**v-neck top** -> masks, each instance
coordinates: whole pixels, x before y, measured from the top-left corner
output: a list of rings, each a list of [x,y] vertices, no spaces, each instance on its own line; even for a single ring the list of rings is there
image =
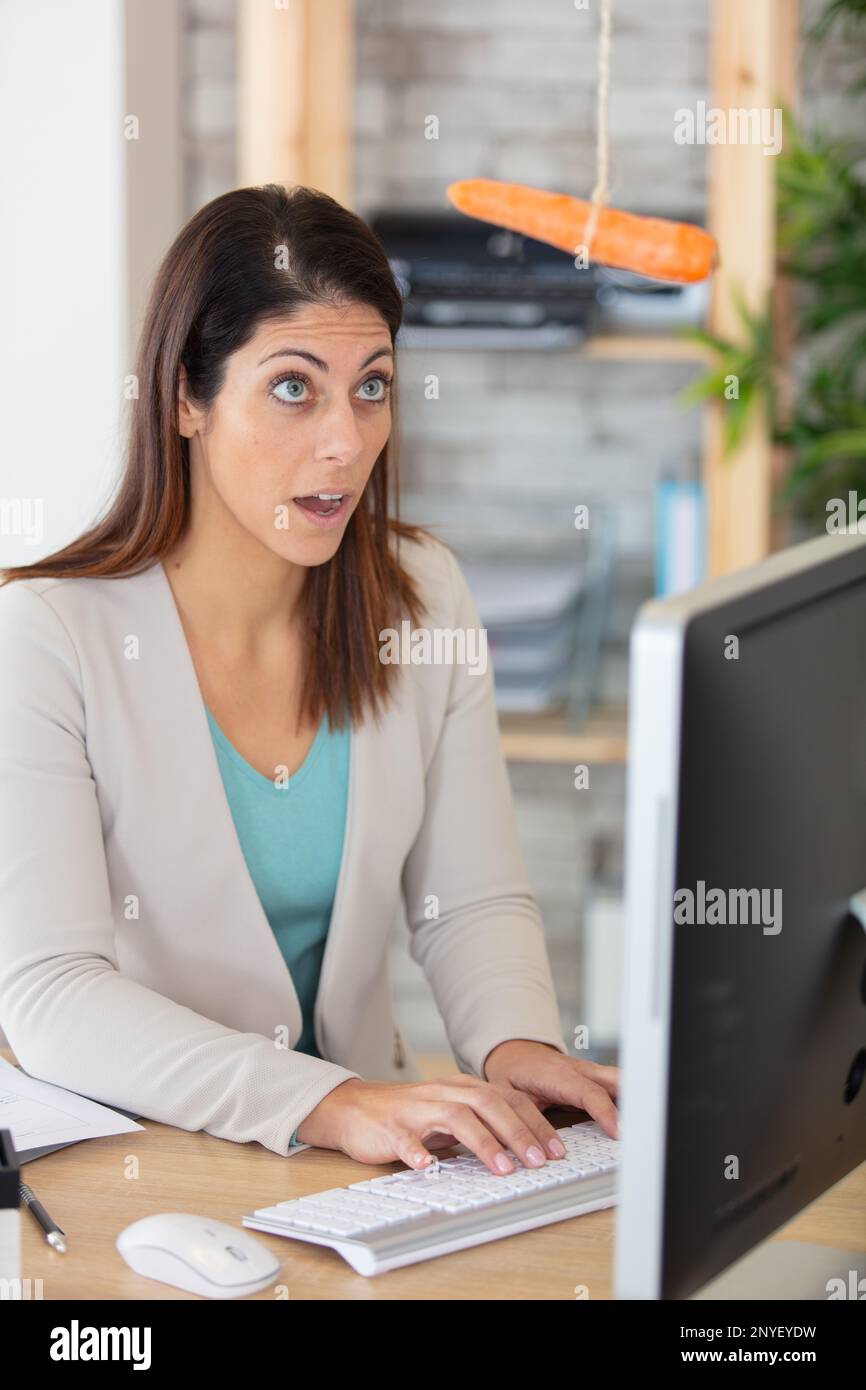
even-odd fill
[[[332,730],[326,713],[302,766],[292,775],[271,779],[259,772],[234,747],[205,706],[225,791],[249,873],[289,971],[301,1003],[303,1028],[295,1050],[319,1057],[314,1030],[313,1011],[343,851],[348,787],[350,725],[339,731]]]

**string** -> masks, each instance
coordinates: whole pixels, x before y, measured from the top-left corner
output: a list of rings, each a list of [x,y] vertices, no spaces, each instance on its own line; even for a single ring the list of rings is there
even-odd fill
[[[597,105],[596,120],[597,126],[596,181],[591,197],[591,206],[585,234],[586,255],[589,261],[592,243],[596,232],[600,209],[607,203],[609,195],[608,104],[610,72],[612,0],[601,0],[600,17],[600,28],[597,63]]]

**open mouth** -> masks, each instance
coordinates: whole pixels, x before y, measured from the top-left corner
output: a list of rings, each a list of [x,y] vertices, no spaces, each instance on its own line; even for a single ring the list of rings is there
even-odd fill
[[[321,518],[331,518],[335,517],[347,508],[351,493],[317,493],[298,497],[292,499],[296,504],[311,516]]]

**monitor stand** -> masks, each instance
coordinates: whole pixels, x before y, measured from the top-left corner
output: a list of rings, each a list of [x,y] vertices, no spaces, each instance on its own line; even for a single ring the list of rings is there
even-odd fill
[[[845,1300],[849,1301],[866,1300],[866,1252],[844,1250],[818,1244],[790,1240],[767,1240],[758,1245],[691,1296],[691,1300]]]

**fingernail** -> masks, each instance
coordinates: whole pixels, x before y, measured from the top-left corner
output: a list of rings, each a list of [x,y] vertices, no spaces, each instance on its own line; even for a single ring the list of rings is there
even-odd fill
[[[539,1146],[531,1145],[526,1152],[527,1159],[533,1164],[537,1166],[546,1162],[545,1157]]]
[[[505,1174],[513,1171],[513,1166],[505,1153],[500,1152],[495,1156],[494,1163],[497,1170],[501,1173]]]
[[[562,1142],[557,1138],[553,1138],[548,1141],[548,1151],[552,1156],[560,1158],[565,1156],[566,1150]]]

